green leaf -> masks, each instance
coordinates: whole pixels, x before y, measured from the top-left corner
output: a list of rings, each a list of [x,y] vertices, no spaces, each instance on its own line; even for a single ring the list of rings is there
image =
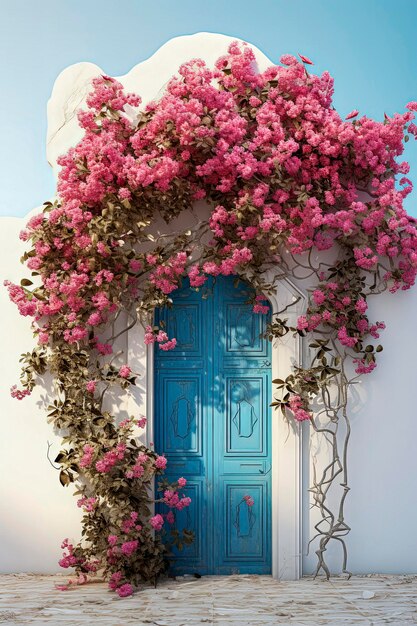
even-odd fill
[[[22,287],[27,287],[33,285],[33,283],[30,279],[24,278],[22,279],[21,279],[20,283]]]

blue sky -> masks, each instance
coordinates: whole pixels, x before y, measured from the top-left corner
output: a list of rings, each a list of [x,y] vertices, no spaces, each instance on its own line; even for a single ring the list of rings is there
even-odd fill
[[[203,31],[218,32],[244,39],[254,44],[276,63],[282,53],[302,53],[314,60],[316,72],[329,71],[335,78],[335,106],[343,116],[356,107],[364,114],[383,120],[384,112],[403,111],[406,102],[417,99],[417,38],[414,30],[417,19],[417,3],[410,0],[288,0],[150,0],[12,0],[0,0],[0,58],[2,89],[0,101],[0,168],[1,176],[0,215],[22,216],[51,196],[54,189],[54,180],[45,156],[46,106],[55,78],[68,65],[82,61],[94,62],[110,75],[123,75],[134,65],[147,58],[171,37]],[[405,155],[412,167],[411,176],[416,188],[407,201],[408,212],[417,215],[417,144],[409,141]]]

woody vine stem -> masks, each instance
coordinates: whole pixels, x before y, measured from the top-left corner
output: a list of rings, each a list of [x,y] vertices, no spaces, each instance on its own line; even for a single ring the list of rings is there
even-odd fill
[[[349,389],[358,382],[359,375],[353,376],[349,361],[353,361],[357,353],[364,348],[360,345],[354,345],[355,351],[350,354],[340,349],[340,344],[334,334],[321,330],[315,330],[316,338],[309,345],[310,364],[308,368],[295,367],[295,372],[290,374],[285,380],[274,381],[281,393],[273,404],[277,408],[281,408],[285,416],[289,405],[288,400],[294,392],[304,399],[305,405],[311,410],[309,419],[311,427],[315,434],[322,437],[329,447],[324,454],[328,459],[323,468],[313,453],[312,482],[309,490],[312,499],[311,506],[319,511],[320,519],[314,524],[315,532],[308,545],[318,542],[317,554],[316,577],[322,570],[328,580],[332,574],[326,560],[325,553],[332,541],[339,543],[342,551],[342,572],[351,575],[347,568],[348,554],[345,538],[351,529],[345,518],[345,502],[350,489],[348,479],[348,453],[351,428],[348,410],[350,396]],[[325,267],[332,273],[343,273],[343,252],[340,260],[333,265],[322,263],[315,265],[310,254],[301,261],[290,254],[291,263],[285,263],[285,275],[292,278],[294,282],[308,278],[313,275],[319,277]],[[281,317],[284,312],[296,304],[298,299],[276,315],[277,319],[271,324],[268,332],[269,338],[282,337],[289,332],[297,333],[297,327],[292,327],[287,324],[288,320]],[[373,275],[371,287],[366,288],[366,277],[357,276],[365,297],[383,292],[387,286],[379,271]],[[381,345],[374,346],[369,345],[363,350],[372,364],[375,353],[383,351]],[[348,269],[349,280],[353,279]]]

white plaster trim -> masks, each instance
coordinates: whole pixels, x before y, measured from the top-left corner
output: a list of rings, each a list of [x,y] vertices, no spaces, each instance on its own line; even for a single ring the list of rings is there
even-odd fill
[[[147,365],[147,379],[146,408],[147,406],[146,416],[148,416],[148,420],[146,432],[146,442],[148,446],[154,441],[154,434],[155,430],[154,423],[154,392],[153,394],[154,386],[154,347],[152,344],[147,346],[147,353],[146,357]]]
[[[274,578],[281,580],[298,580],[302,574],[301,551],[301,531],[302,527],[301,512],[301,429],[298,424],[293,424],[286,421],[281,414],[276,411],[272,413],[272,572]],[[148,444],[154,440],[154,362],[153,345],[144,350],[144,328],[138,324],[128,334],[128,361],[133,370],[142,374],[138,389],[130,395],[129,413],[135,415],[145,413],[148,419],[146,433],[142,438]],[[292,370],[293,365],[302,363],[301,339],[290,334],[274,343],[272,351],[272,379],[286,377]],[[279,282],[276,295],[268,297],[274,314],[299,298],[301,299],[283,315],[294,325],[296,318],[303,312],[305,305],[305,295],[287,279]]]
[[[279,580],[298,580],[302,574],[301,543],[302,522],[301,515],[301,480],[302,476],[301,465],[301,440],[302,432],[299,424],[285,420],[280,412],[276,411],[272,414],[272,576]],[[276,378],[285,379],[292,371],[294,364],[302,365],[302,349],[300,336],[293,337],[290,333],[283,338],[274,342],[272,352],[272,381]],[[282,318],[288,318],[289,322],[295,325],[296,319],[303,311],[305,306],[305,295],[287,279],[279,283],[276,293],[269,297],[273,313],[280,311],[286,306],[300,298],[296,304],[283,314]],[[273,384],[272,395],[275,388]]]

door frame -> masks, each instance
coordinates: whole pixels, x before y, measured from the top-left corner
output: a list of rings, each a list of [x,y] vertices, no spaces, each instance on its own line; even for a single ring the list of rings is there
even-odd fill
[[[302,560],[301,537],[302,527],[301,484],[302,472],[301,461],[302,430],[300,424],[285,420],[281,414],[273,411],[272,416],[272,544],[272,576],[279,580],[298,580],[302,575]],[[125,401],[119,404],[119,409],[127,411],[131,415],[147,415],[147,428],[136,433],[143,443],[150,445],[154,436],[154,404],[153,400],[154,378],[154,345],[144,345],[144,328],[139,323],[127,333],[125,349],[129,366],[139,375],[136,387],[131,389]],[[302,366],[303,356],[302,341],[299,336],[293,337],[292,333],[288,333],[285,337],[272,343],[272,379],[287,377],[295,363]],[[272,308],[272,314],[282,311],[287,305],[293,305],[284,313],[290,324],[295,325],[297,317],[304,312],[306,304],[305,294],[288,279],[280,280],[275,294],[267,296]],[[265,277],[268,282],[273,279],[274,272],[267,272]],[[275,396],[273,387],[271,397]]]

